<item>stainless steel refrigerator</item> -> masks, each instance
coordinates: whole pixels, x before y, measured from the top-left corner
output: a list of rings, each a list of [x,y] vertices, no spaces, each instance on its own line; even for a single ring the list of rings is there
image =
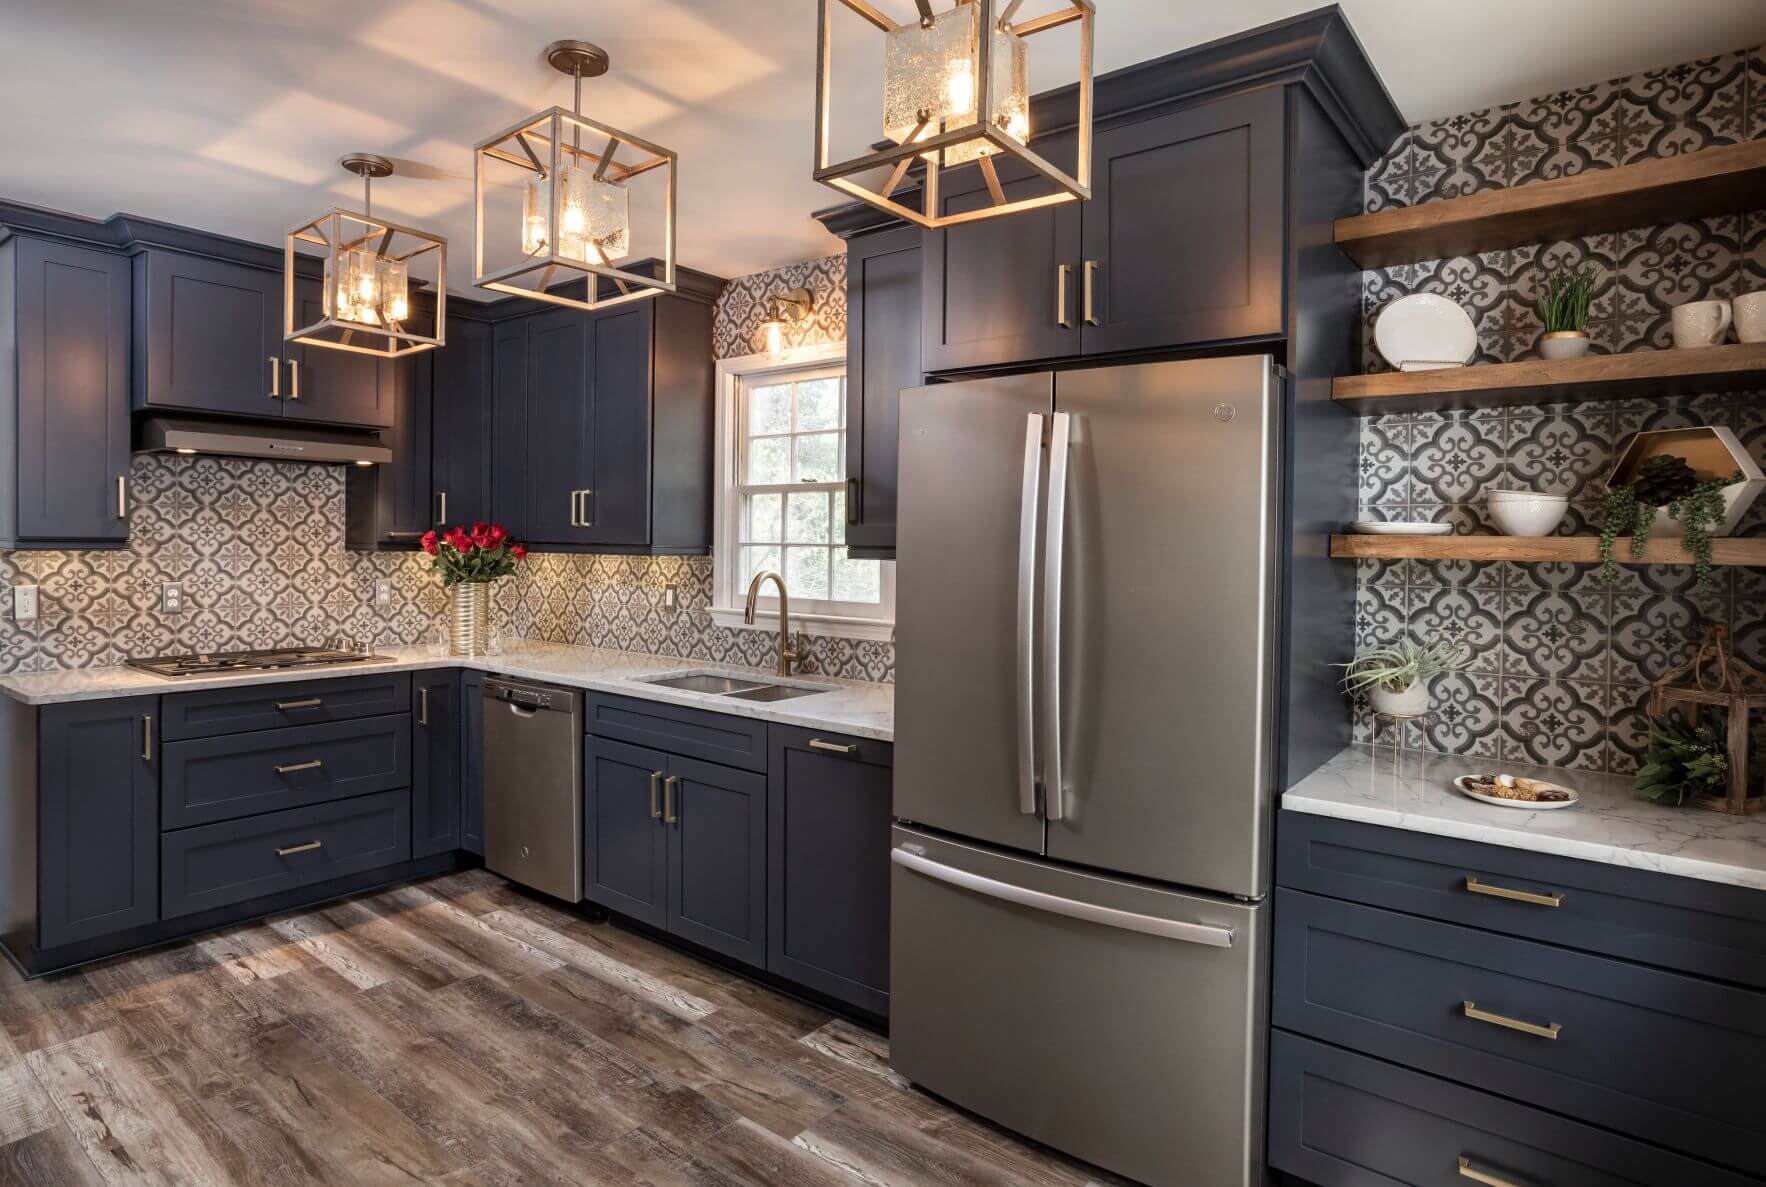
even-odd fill
[[[1262,1182],[1266,948],[1284,546],[1281,374],[1267,356],[1017,375],[902,392],[897,569],[898,666],[892,866],[891,1061],[915,1084],[1056,1148],[1149,1184],[1215,1187]]]

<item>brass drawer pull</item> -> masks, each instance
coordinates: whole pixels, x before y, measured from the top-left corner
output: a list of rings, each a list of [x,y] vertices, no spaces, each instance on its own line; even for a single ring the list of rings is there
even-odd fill
[[[855,744],[844,744],[826,741],[819,738],[813,738],[807,743],[810,748],[841,754],[852,754],[858,752],[859,746]]]
[[[284,857],[301,853],[318,850],[322,847],[322,841],[315,840],[304,844],[286,848],[280,848],[275,850],[277,856]]]
[[[1543,1025],[1528,1022],[1478,1009],[1473,1001],[1462,1002],[1464,1016],[1469,1019],[1510,1029],[1545,1039],[1556,1040],[1559,1036],[1562,1025],[1555,1022]]]
[[[319,758],[298,763],[274,766],[275,773],[283,775],[308,770],[321,768],[324,764]]]
[[[1464,889],[1471,893],[1497,897],[1544,907],[1555,908],[1561,906],[1564,897],[1561,892],[1543,894],[1494,885],[1483,882],[1474,876],[1467,876],[1464,880]]]
[[[323,703],[321,697],[312,697],[304,699],[275,703],[275,708],[280,711],[320,707]]]
[[[652,819],[661,819],[663,814],[659,801],[660,794],[664,778],[663,772],[655,771],[650,774],[649,785],[649,814]]]
[[[1524,1187],[1519,1181],[1504,1178],[1484,1172],[1472,1167],[1468,1156],[1460,1155],[1457,1159],[1459,1176],[1490,1187]]]

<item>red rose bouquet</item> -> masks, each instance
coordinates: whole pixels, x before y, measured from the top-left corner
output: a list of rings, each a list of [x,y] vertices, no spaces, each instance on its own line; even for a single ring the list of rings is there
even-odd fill
[[[432,529],[421,537],[422,550],[433,558],[430,569],[440,576],[445,589],[461,583],[487,583],[514,573],[517,562],[527,555],[527,547],[512,540],[503,525],[478,522],[469,530],[458,524],[441,535]]]

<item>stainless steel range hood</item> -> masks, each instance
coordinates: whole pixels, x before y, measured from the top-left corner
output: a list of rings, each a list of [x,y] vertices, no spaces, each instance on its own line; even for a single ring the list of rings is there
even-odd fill
[[[151,416],[140,419],[136,427],[135,452],[207,454],[316,463],[372,465],[391,462],[393,456],[379,432],[368,430],[326,429],[267,422],[208,420],[197,418]]]

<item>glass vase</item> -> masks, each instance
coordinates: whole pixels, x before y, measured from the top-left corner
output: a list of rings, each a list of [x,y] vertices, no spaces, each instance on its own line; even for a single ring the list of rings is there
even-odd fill
[[[449,653],[458,656],[476,656],[488,654],[490,641],[490,584],[483,582],[459,582],[452,587],[449,621]]]

